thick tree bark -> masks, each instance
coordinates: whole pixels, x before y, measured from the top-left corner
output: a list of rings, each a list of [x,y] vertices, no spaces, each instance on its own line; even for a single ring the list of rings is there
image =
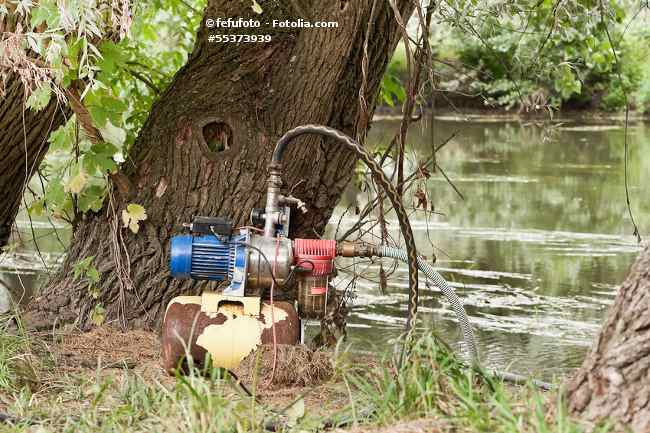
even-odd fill
[[[10,236],[12,226],[22,200],[25,185],[38,168],[48,149],[47,139],[51,131],[57,129],[65,120],[64,110],[60,107],[55,98],[41,111],[37,112],[25,108],[25,97],[23,85],[15,75],[10,74],[0,103],[0,204],[0,247],[5,246]]]
[[[207,29],[204,22],[199,31],[195,48],[186,65],[179,71],[170,87],[155,105],[122,171],[123,181],[114,190],[113,206],[106,205],[101,213],[89,216],[77,226],[70,251],[61,273],[34,305],[33,319],[77,320],[82,327],[88,325],[90,312],[99,301],[104,305],[109,320],[118,319],[133,326],[152,325],[159,321],[169,300],[180,293],[197,294],[204,285],[170,279],[167,267],[169,238],[194,215],[228,216],[238,225],[246,224],[252,207],[263,205],[266,185],[266,169],[276,140],[288,129],[306,123],[327,124],[353,135],[367,127],[359,111],[358,96],[362,81],[361,68],[365,35],[371,14],[373,0],[335,1],[259,1],[264,11],[262,15],[255,15],[248,2],[210,0],[204,18],[260,19],[262,26],[254,30]],[[295,143],[285,158],[286,182],[291,186],[301,182],[294,194],[309,203],[310,212],[304,216],[296,214],[293,230],[303,236],[322,231],[353,171],[355,157],[335,143],[308,136]],[[398,28],[388,2],[380,0],[376,7],[368,49],[367,99],[372,113],[380,82],[398,39]],[[95,262],[102,276],[99,299],[93,299],[83,281],[74,281],[70,274],[71,266],[86,256],[95,256]],[[138,203],[146,207],[148,218],[137,235],[113,226],[114,210],[118,217],[128,203]],[[278,29],[264,23],[298,17],[314,20],[338,21],[339,28]],[[208,35],[225,33],[271,34],[271,43],[209,43]],[[404,17],[410,16],[413,6],[411,0],[399,0],[398,5]],[[225,150],[217,151],[210,143],[214,137],[225,143]],[[124,268],[132,283],[119,280],[118,273],[125,275]],[[301,16],[307,10],[310,17]]]
[[[639,256],[622,286],[592,349],[579,370],[567,385],[569,407],[572,413],[592,422],[598,422],[611,420],[617,423],[619,427],[628,426],[635,432],[650,432],[650,256],[650,246],[647,246]]]

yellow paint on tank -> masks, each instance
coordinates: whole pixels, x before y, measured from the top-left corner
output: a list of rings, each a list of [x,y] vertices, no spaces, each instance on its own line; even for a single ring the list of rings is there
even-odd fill
[[[197,338],[196,343],[210,353],[214,365],[222,368],[231,369],[238,367],[242,360],[260,345],[263,330],[271,328],[271,306],[263,303],[261,311],[268,323],[263,323],[256,317],[241,314],[241,306],[227,304],[219,308],[219,313],[228,317],[222,325],[208,325]],[[275,308],[273,313],[276,323],[288,318],[288,314],[283,309]]]
[[[266,329],[271,328],[272,324],[271,320],[272,314],[272,309],[269,304],[263,303],[262,306],[261,313],[266,319],[267,323],[261,325]],[[280,308],[273,308],[273,315],[276,323],[288,318],[288,313]]]
[[[227,320],[222,325],[208,325],[197,338],[196,344],[206,349],[211,355],[214,365],[228,369],[236,368],[245,357],[249,354],[261,343],[262,325],[256,318],[249,316],[239,316],[235,318]]]

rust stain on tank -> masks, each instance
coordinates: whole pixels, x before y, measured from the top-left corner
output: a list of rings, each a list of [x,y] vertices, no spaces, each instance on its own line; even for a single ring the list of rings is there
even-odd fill
[[[271,344],[273,340],[270,309],[270,305],[263,303],[260,316],[245,316],[230,306],[216,313],[206,313],[201,311],[201,296],[184,296],[173,299],[167,307],[162,332],[162,359],[165,370],[172,374],[181,365],[186,355],[186,346],[196,366],[202,366],[209,352],[214,366],[226,368],[236,368],[239,362],[260,344]],[[277,344],[298,344],[300,332],[300,323],[297,313],[291,304],[284,302],[274,302],[274,309]]]

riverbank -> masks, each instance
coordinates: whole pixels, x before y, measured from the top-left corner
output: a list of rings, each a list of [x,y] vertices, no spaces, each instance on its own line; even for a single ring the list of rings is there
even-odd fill
[[[391,359],[362,358],[343,353],[329,353],[331,377],[301,386],[273,383],[268,376],[269,369],[261,369],[263,376],[250,380],[243,379],[244,387],[231,377],[224,377],[215,370],[204,376],[197,375],[170,377],[159,366],[159,343],[155,334],[142,331],[123,332],[104,327],[84,334],[74,331],[34,334],[4,332],[0,334],[0,412],[10,417],[0,422],[0,431],[23,432],[72,431],[78,432],[119,431],[183,431],[187,432],[266,431],[406,432],[497,431],[501,432],[544,431],[572,431],[577,426],[566,416],[557,394],[526,387],[512,387],[485,379],[462,368],[457,360],[431,337],[423,337],[412,345],[410,361],[399,368]]]
[[[550,112],[544,109],[529,111],[519,111],[515,109],[507,110],[499,107],[463,106],[458,107],[446,105],[436,107],[433,111],[434,119],[442,121],[475,122],[532,121],[543,121],[555,123],[572,122],[598,123],[609,122],[625,122],[626,118],[625,110],[615,112],[591,109],[567,109]],[[390,107],[385,105],[377,108],[372,120],[374,123],[386,120],[401,120],[403,116],[401,106]],[[650,122],[650,112],[631,111],[626,115],[629,123],[642,122]],[[423,111],[417,112],[413,121],[427,120],[431,118],[432,107],[426,107]]]

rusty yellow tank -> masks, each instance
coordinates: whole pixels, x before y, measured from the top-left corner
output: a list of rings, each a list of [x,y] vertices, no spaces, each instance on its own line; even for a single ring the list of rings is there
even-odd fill
[[[244,358],[260,345],[273,343],[273,328],[275,328],[277,344],[298,344],[300,337],[300,320],[293,306],[285,302],[274,302],[273,306],[254,297],[230,297],[212,293],[205,293],[201,296],[180,296],[173,299],[168,305],[163,323],[162,334],[162,356],[163,366],[170,374],[183,365],[183,361],[189,353],[197,366],[201,366],[209,353],[213,366],[229,369],[235,369]]]

